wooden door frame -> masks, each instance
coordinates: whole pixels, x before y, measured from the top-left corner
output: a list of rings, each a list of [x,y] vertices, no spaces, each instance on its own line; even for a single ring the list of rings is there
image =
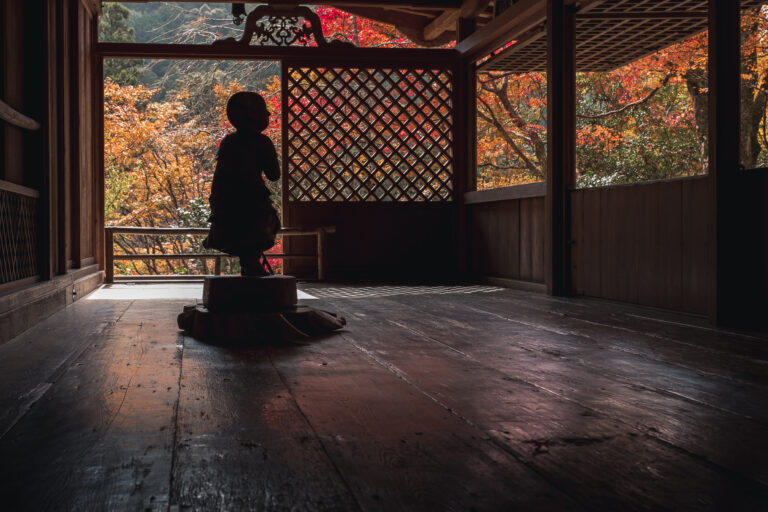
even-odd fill
[[[281,104],[285,104],[284,73],[287,64],[310,63],[316,67],[319,61],[328,66],[393,67],[407,69],[434,67],[451,69],[453,75],[454,101],[459,88],[459,52],[451,49],[370,48],[348,47],[296,47],[225,45],[193,45],[95,42],[93,50],[96,61],[94,69],[94,95],[96,118],[94,128],[97,132],[94,138],[98,149],[95,156],[99,209],[96,221],[98,227],[97,244],[98,263],[101,269],[105,268],[104,205],[104,90],[103,63],[105,58],[200,60],[259,60],[278,61],[281,65]],[[460,169],[456,154],[461,154],[462,141],[457,133],[454,142],[454,200],[457,204],[464,191],[464,179],[458,179]],[[282,153],[283,195],[285,200],[288,167],[287,156],[287,147],[283,142]],[[286,140],[286,123],[287,111],[281,108],[281,137]],[[283,216],[287,212],[283,202]],[[457,127],[458,118],[453,121]]]

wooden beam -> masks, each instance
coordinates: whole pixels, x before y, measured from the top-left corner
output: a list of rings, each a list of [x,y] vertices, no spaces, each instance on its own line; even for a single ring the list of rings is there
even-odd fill
[[[297,47],[222,45],[202,45],[188,44],[184,45],[131,43],[97,43],[94,49],[95,53],[101,57],[156,58],[216,59],[221,60],[254,59],[276,60],[283,59],[293,59],[309,62],[321,58],[330,65],[349,64],[360,65],[361,62],[369,62],[373,65],[387,64],[405,68],[420,68],[426,63],[438,65],[455,65],[458,55],[454,49],[371,48]]]
[[[34,198],[36,199],[40,197],[39,191],[26,187],[10,182],[0,180],[0,190],[9,192],[26,197]]]
[[[708,11],[656,11],[652,12],[618,12],[596,13],[584,12],[586,13],[577,13],[577,19],[590,19],[601,20],[624,19],[639,19],[643,20],[658,19],[703,19],[708,17]]]
[[[460,18],[466,18],[473,19],[488,6],[490,0],[464,0],[459,8],[455,9],[447,9],[426,26],[423,31],[423,40],[434,40],[445,32],[454,31]]]
[[[469,191],[464,194],[464,200],[465,204],[481,204],[493,202],[517,200],[529,198],[546,197],[546,185],[543,181],[537,183],[533,183],[480,191]]]
[[[711,276],[710,317],[713,322],[726,325],[736,323],[744,301],[743,287],[747,285],[742,267],[740,247],[745,243],[740,232],[741,223],[750,219],[739,219],[739,210],[744,206],[738,192],[739,165],[740,105],[741,72],[740,67],[740,13],[738,0],[709,0],[709,145],[710,159],[709,163],[711,208]]]
[[[30,130],[36,130],[40,128],[39,122],[22,114],[11,107],[0,99],[0,119],[18,127]]]
[[[545,201],[545,282],[550,295],[567,295],[570,291],[570,223],[569,194],[574,182],[575,158],[575,104],[576,100],[575,43],[575,23],[574,8],[565,4],[564,0],[547,0],[548,63],[547,68],[548,113],[547,152],[547,193]]]
[[[473,61],[477,60],[512,40],[527,32],[546,21],[546,5],[545,0],[520,0],[473,34],[456,45],[456,50],[460,52],[463,58]]]
[[[461,41],[467,38],[477,30],[477,18],[465,18],[463,17],[458,19],[456,28],[457,36],[457,40]]]

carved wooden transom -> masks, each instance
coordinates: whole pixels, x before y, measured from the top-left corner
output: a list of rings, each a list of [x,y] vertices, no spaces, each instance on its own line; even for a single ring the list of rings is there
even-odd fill
[[[249,45],[253,43],[263,46],[289,46],[296,45],[309,46],[314,42],[318,46],[355,46],[345,41],[326,41],[319,18],[316,13],[308,7],[291,5],[286,6],[274,5],[261,5],[248,14],[243,35],[240,39],[228,38],[214,42],[214,44],[230,44]]]

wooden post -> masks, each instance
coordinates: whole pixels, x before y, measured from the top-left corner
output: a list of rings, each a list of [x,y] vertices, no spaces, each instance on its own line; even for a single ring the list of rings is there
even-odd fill
[[[93,113],[93,137],[94,189],[93,193],[94,201],[94,237],[95,243],[94,254],[100,269],[105,269],[105,240],[104,236],[105,220],[105,172],[104,149],[104,84],[103,69],[104,59],[93,52],[94,69],[93,74],[93,100],[94,104]],[[98,41],[98,30],[99,16],[94,16],[92,21],[93,25],[92,32],[92,45],[96,45]]]
[[[326,232],[324,228],[317,228],[317,259],[318,277],[318,281],[324,280],[325,276],[325,252],[326,248],[327,236]],[[282,263],[285,265],[285,258]]]
[[[114,249],[113,242],[113,233],[111,229],[105,227],[105,283],[112,283],[114,280],[114,266],[113,253]]]
[[[457,42],[462,41],[475,32],[477,27],[476,18],[464,18],[462,17],[457,20]]]
[[[58,135],[58,79],[57,68],[58,56],[57,3],[49,0],[46,4],[45,10],[46,58],[46,76],[47,82],[46,115],[43,121],[44,139],[43,156],[44,168],[42,175],[40,195],[38,202],[38,225],[39,229],[38,238],[38,245],[40,272],[40,279],[44,281],[52,279],[57,274],[57,253],[62,249],[58,246],[56,201],[57,195],[57,182],[59,169],[58,162],[58,154],[59,148],[57,143]]]
[[[711,211],[711,275],[710,318],[715,324],[736,324],[744,301],[742,290],[747,272],[743,272],[739,248],[744,242],[738,234],[740,201],[738,192],[740,113],[740,60],[740,12],[738,0],[709,0],[709,147],[710,157],[709,164]]]
[[[455,124],[457,128],[454,137],[456,147],[454,167],[455,185],[455,202],[457,210],[455,215],[457,230],[456,242],[458,246],[458,267],[459,275],[466,275],[470,272],[469,263],[470,245],[472,239],[468,219],[469,211],[464,199],[464,192],[475,190],[476,186],[476,91],[475,66],[473,62],[465,59],[460,62],[455,71]],[[457,25],[458,42],[474,33],[476,29],[476,19],[459,18]]]
[[[569,191],[573,188],[575,165],[575,20],[573,8],[563,0],[547,0],[547,11],[548,63],[547,68],[548,108],[547,187],[545,217],[545,280],[548,293],[552,295],[567,295],[570,291],[570,226]]]
[[[218,276],[219,275],[221,275],[221,255],[217,255],[215,258],[214,263],[214,274]]]

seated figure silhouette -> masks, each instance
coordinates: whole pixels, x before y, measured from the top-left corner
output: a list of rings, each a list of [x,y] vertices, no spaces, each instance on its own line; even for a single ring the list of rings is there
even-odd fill
[[[271,194],[262,177],[262,173],[273,182],[280,178],[279,165],[275,148],[271,140],[261,132],[269,125],[270,114],[264,100],[259,94],[251,92],[238,92],[229,98],[226,109],[227,116],[236,131],[227,135],[220,143],[209,202],[211,207],[210,232],[202,245],[239,257],[242,275],[261,276],[268,274],[261,260],[264,252],[274,245],[280,222],[271,200]]]

